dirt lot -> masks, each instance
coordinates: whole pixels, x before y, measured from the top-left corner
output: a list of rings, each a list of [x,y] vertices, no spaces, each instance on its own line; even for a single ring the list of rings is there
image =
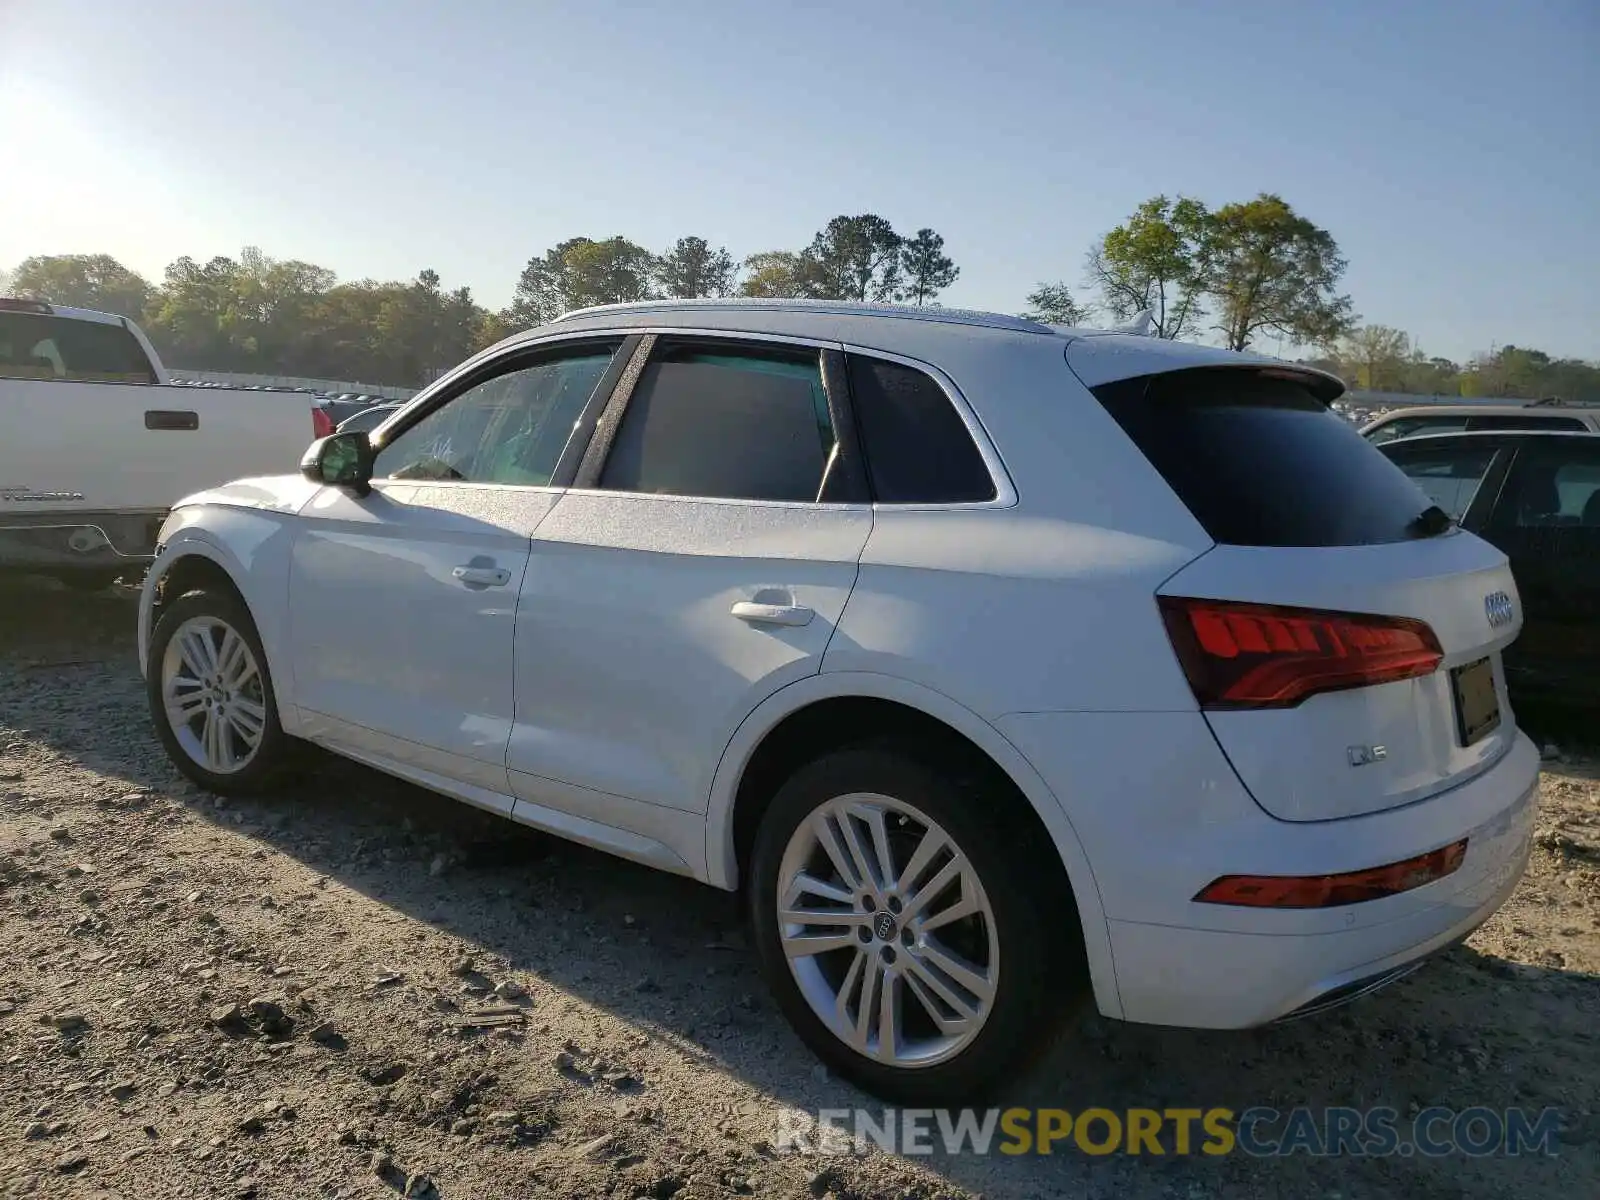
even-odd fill
[[[874,1103],[820,1071],[767,1001],[730,897],[549,840],[347,764],[319,766],[293,793],[266,803],[225,804],[179,783],[150,736],[133,659],[129,600],[20,590],[0,602],[0,1196],[277,1197],[428,1195],[466,1197],[1033,1197],[1575,1197],[1600,1195],[1600,773],[1592,760],[1550,762],[1533,869],[1510,905],[1468,943],[1382,994],[1319,1019],[1243,1034],[1200,1034],[1089,1022],[1016,1090],[1016,1104],[1067,1107],[1390,1105],[1403,1114],[1433,1105],[1564,1109],[1558,1155],[1546,1158],[1089,1157],[1071,1149],[1046,1157],[895,1157],[878,1152],[826,1158],[774,1152],[783,1113]]]

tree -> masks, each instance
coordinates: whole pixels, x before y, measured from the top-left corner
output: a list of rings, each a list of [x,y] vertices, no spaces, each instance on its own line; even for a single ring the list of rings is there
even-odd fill
[[[1183,196],[1172,202],[1164,194],[1143,202],[1125,223],[1114,228],[1091,247],[1086,264],[1089,283],[1099,292],[1101,306],[1120,320],[1128,320],[1145,310],[1152,311],[1151,335],[1175,340],[1195,331],[1203,314],[1200,301],[1209,260],[1209,214],[1201,202]]]
[[[107,254],[35,256],[23,261],[13,272],[10,287],[16,296],[48,301],[61,306],[86,308],[113,313],[137,321],[142,319],[153,290],[144,278]]]
[[[1396,391],[1404,390],[1407,370],[1412,360],[1412,350],[1409,336],[1401,330],[1381,325],[1367,325],[1352,329],[1340,342],[1335,351],[1335,360],[1339,363],[1343,377],[1361,389]]]
[[[894,298],[900,286],[902,239],[885,219],[872,213],[855,216],[836,216],[818,233],[805,253],[815,265],[816,297],[827,299],[882,302]]]
[[[1476,356],[1459,377],[1462,395],[1524,399],[1556,398],[1571,401],[1600,401],[1600,365],[1575,359],[1554,359],[1543,351],[1508,344],[1492,352]]]
[[[695,236],[681,237],[673,246],[656,260],[654,278],[662,294],[668,297],[683,298],[724,297],[732,292],[736,265],[726,248],[712,249],[705,239]]]
[[[218,255],[202,266],[186,255],[166,267],[164,285],[150,306],[145,327],[165,360],[194,369],[215,370],[253,370],[255,365],[248,360],[254,348],[246,345],[241,332],[245,322],[239,308],[239,263]]]
[[[1072,326],[1085,324],[1089,316],[1088,311],[1073,299],[1066,283],[1057,282],[1042,285],[1026,297],[1030,309],[1022,314],[1024,318],[1048,324]]]
[[[619,235],[600,242],[583,236],[569,239],[548,250],[543,257],[530,260],[522,273],[506,316],[509,322],[518,328],[545,323],[572,309],[599,304],[635,301],[652,298],[651,282],[657,268],[653,254]]]
[[[751,297],[791,299],[824,297],[826,284],[816,262],[808,253],[777,250],[753,254],[744,260],[746,277],[739,289],[741,295]]]
[[[1214,304],[1219,323],[1215,326],[1231,350],[1244,350],[1261,330],[1271,330],[1307,345],[1330,345],[1349,330],[1354,320],[1350,298],[1336,291],[1346,265],[1331,234],[1296,214],[1281,197],[1264,192],[1251,201],[1226,205],[1212,213],[1206,223],[1207,254],[1201,285]]]
[[[899,298],[909,300],[919,306],[931,303],[938,293],[952,284],[959,275],[959,268],[955,266],[951,258],[943,253],[944,239],[932,229],[924,227],[914,237],[903,242],[900,253],[900,267],[903,283]]]

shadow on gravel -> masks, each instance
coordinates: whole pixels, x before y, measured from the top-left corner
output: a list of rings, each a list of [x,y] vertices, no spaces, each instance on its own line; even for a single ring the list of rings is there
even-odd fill
[[[180,784],[150,733],[133,656],[132,606],[126,597],[51,596],[36,608],[0,600],[0,723],[117,780],[177,796],[198,816],[236,830],[402,912],[639,1027],[797,1109],[883,1106],[823,1075],[766,998],[734,896],[549,838],[342,760],[319,759],[292,789],[270,801],[221,804]],[[1431,1106],[1591,1110],[1570,1119],[1559,1161],[1413,1157],[1313,1159],[1304,1154],[1259,1161],[1242,1156],[1091,1157],[1064,1142],[1050,1158],[934,1154],[931,1165],[953,1181],[994,1195],[1034,1195],[1098,1182],[1109,1194],[1131,1176],[1169,1180],[1173,1196],[1200,1197],[1265,1187],[1264,1195],[1521,1196],[1559,1184],[1550,1194],[1583,1194],[1596,1175],[1596,1028],[1600,1026],[1600,992],[1593,977],[1506,962],[1462,946],[1381,994],[1318,1019],[1239,1033],[1198,1033],[1086,1019],[1016,1086],[1007,1103],[1061,1109],[1214,1108],[1387,1105],[1399,1111],[1402,1131],[1410,1114]]]

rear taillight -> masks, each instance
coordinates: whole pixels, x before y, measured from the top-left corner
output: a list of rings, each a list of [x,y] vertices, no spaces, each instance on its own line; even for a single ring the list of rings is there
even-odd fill
[[[1249,907],[1280,908],[1315,908],[1341,906],[1369,901],[1415,889],[1453,874],[1463,863],[1469,841],[1465,838],[1437,850],[1383,866],[1339,874],[1315,876],[1274,876],[1234,875],[1219,877],[1193,897],[1196,902]]]
[[[331,417],[323,408],[313,406],[312,413],[315,439],[332,435],[336,431],[336,426]]]
[[[1198,702],[1205,709],[1289,708],[1317,693],[1361,687],[1428,675],[1437,668],[1444,654],[1428,624],[1409,618],[1202,599],[1160,596],[1158,600],[1172,643]]]

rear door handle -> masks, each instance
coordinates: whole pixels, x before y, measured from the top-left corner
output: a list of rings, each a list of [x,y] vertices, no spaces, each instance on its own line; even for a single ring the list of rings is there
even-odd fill
[[[185,410],[145,410],[144,415],[144,426],[147,430],[158,431],[192,431],[199,429],[199,417],[197,412]]]
[[[730,611],[734,617],[752,624],[766,624],[799,627],[808,625],[814,616],[813,610],[804,606],[739,601],[733,604]]]
[[[486,566],[467,565],[454,567],[451,573],[453,578],[467,587],[474,588],[501,587],[509,583],[512,574],[508,569]]]

